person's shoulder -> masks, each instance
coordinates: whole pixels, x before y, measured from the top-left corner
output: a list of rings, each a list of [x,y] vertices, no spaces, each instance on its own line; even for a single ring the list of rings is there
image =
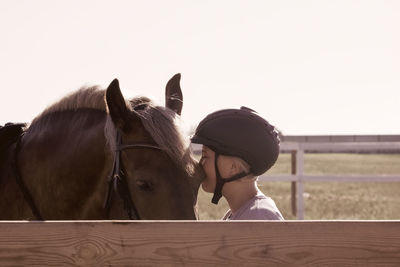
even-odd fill
[[[272,209],[269,207],[261,206],[257,206],[259,207],[254,207],[250,209],[246,212],[246,216],[248,220],[283,220],[283,218],[280,212],[276,209]]]
[[[280,212],[271,198],[267,197],[263,196],[265,197],[257,197],[252,204],[252,205],[249,206],[239,214],[238,215],[235,219],[238,220],[283,220],[283,218]]]
[[[284,220],[280,212],[271,210],[270,209],[262,208],[255,209],[253,208],[254,209],[249,209],[243,212],[239,215],[231,219],[235,220]]]

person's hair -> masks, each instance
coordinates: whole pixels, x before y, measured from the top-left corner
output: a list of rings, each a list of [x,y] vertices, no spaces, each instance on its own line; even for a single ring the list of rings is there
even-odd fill
[[[239,166],[241,172],[242,171],[248,173],[250,172],[250,166],[247,162],[242,159],[238,157],[232,157],[232,159],[235,163],[236,164]]]
[[[249,164],[244,160],[238,157],[232,156],[220,155],[223,157],[227,160],[229,160],[239,167],[239,171],[237,172],[245,172],[250,174],[245,177],[247,179],[256,179],[259,177],[257,176],[256,176],[252,173],[250,171],[251,168]]]

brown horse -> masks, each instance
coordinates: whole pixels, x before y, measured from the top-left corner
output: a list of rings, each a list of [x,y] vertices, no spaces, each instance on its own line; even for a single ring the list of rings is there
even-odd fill
[[[0,165],[0,220],[80,220],[103,219],[196,219],[195,207],[198,188],[203,175],[198,164],[192,157],[187,139],[179,127],[179,119],[183,103],[180,85],[180,74],[176,74],[168,83],[166,89],[166,107],[157,106],[147,97],[138,97],[126,102],[120,91],[118,80],[114,80],[105,91],[97,87],[83,88],[55,103],[34,119],[23,135],[7,149]]]

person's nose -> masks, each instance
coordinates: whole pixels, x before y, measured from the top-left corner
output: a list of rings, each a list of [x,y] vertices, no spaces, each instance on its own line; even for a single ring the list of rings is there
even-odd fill
[[[203,157],[202,156],[199,162],[199,165],[202,167],[204,167],[204,164],[205,158]]]

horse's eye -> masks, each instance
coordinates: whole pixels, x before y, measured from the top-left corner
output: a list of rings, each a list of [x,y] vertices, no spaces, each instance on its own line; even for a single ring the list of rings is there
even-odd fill
[[[137,183],[137,185],[141,190],[146,191],[153,191],[153,184],[151,182],[143,180],[139,180],[135,183]]]

